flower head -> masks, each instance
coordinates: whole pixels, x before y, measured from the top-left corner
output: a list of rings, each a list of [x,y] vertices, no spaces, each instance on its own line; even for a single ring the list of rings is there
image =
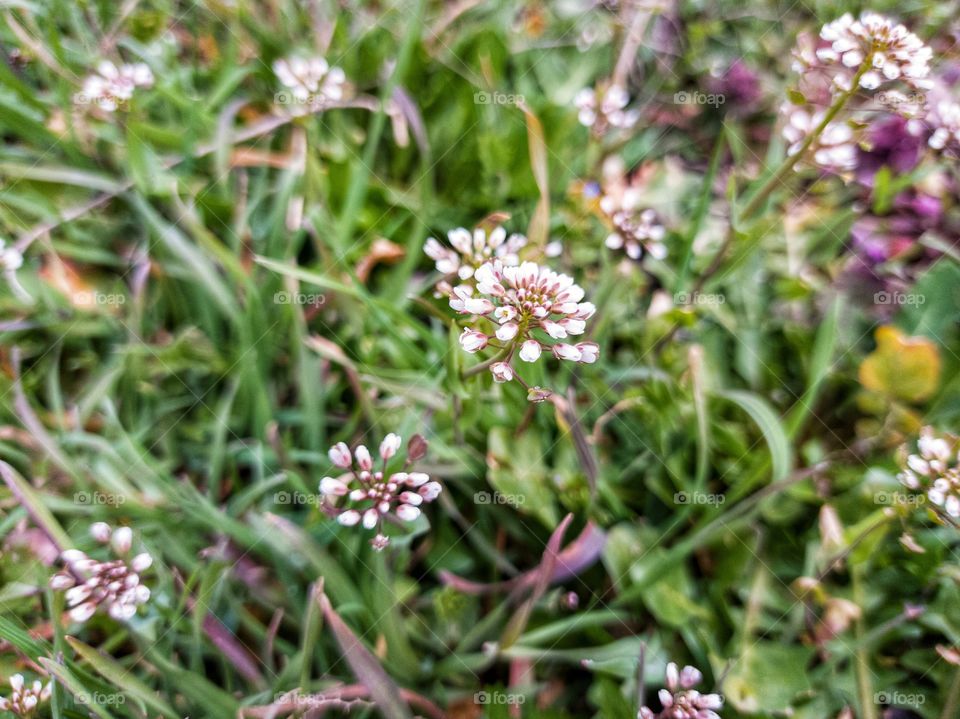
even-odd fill
[[[480,296],[474,296],[474,288],[464,285],[454,288],[454,296],[449,305],[460,313],[486,317],[496,325],[491,335],[475,327],[466,328],[460,338],[461,345],[467,352],[475,352],[494,341],[504,352],[505,358],[490,367],[497,382],[510,381],[514,376],[511,361],[516,353],[523,362],[537,362],[544,349],[549,350],[559,359],[585,363],[595,362],[599,351],[597,343],[587,342],[574,344],[562,341],[585,333],[586,322],[595,312],[594,304],[581,301],[586,293],[569,277],[528,261],[518,266],[504,266],[499,260],[483,264],[475,273],[476,289]]]
[[[899,80],[915,87],[926,88],[932,50],[904,26],[880,14],[865,11],[857,21],[848,13],[823,27],[819,36],[825,44],[816,50],[816,58],[826,66],[835,69],[834,83],[840,90],[850,90],[854,79],[858,77],[858,85],[865,90],[874,90],[887,83]]]
[[[112,530],[105,523],[99,522],[91,526],[91,536],[101,544],[109,544],[117,558],[112,560],[99,561],[76,549],[69,549],[60,554],[67,570],[52,576],[50,583],[52,589],[65,590],[70,619],[83,623],[100,610],[104,611],[115,620],[128,620],[136,614],[138,606],[147,602],[150,596],[150,589],[142,584],[140,575],[152,565],[152,558],[146,551],[128,559],[132,542],[132,532],[127,526]]]
[[[640,709],[637,719],[721,719],[716,710],[722,709],[723,699],[719,694],[702,694],[692,688],[702,682],[703,678],[701,672],[692,666],[685,666],[681,671],[676,664],[672,662],[667,665],[666,676],[666,687],[658,692],[658,697],[663,709],[657,713],[645,706]]]
[[[449,231],[447,236],[452,249],[433,238],[428,239],[423,250],[436,264],[436,269],[444,275],[456,275],[462,282],[471,279],[478,268],[487,261],[497,259],[507,266],[519,264],[518,252],[527,244],[527,239],[524,235],[515,233],[508,236],[504,228],[497,226],[488,233],[483,228],[477,228],[472,232],[462,227]]]
[[[950,436],[938,436],[931,427],[925,427],[921,431],[917,444],[917,452],[907,455],[904,470],[897,476],[908,489],[924,492],[931,503],[954,519],[960,518],[960,455],[957,450],[960,443],[957,438]]]
[[[344,99],[346,92],[346,79],[344,71],[338,67],[331,67],[324,57],[303,58],[299,56],[276,60],[273,64],[273,70],[279,81],[289,90],[295,101],[302,104],[319,105],[329,102],[334,102]]]
[[[0,697],[0,710],[9,712],[18,717],[33,717],[40,703],[49,699],[52,688],[49,681],[44,685],[39,679],[28,685],[21,674],[15,674],[10,677],[9,682],[12,690],[9,698]]]
[[[639,113],[635,110],[626,110],[629,100],[629,95],[625,88],[619,85],[614,84],[607,86],[600,85],[596,88],[584,88],[577,93],[574,102],[578,110],[578,119],[581,124],[592,129],[595,134],[604,134],[609,128],[628,129],[634,126],[639,119]]]
[[[841,121],[832,121],[826,125],[811,147],[810,152],[813,163],[823,171],[835,174],[847,174],[857,167],[858,149],[857,138],[853,128],[848,123]],[[825,116],[825,111],[812,111],[806,107],[790,104],[786,105],[786,122],[782,134],[789,144],[787,151],[788,155],[793,155],[801,151],[809,135],[819,127]]]
[[[389,540],[380,530],[384,519],[391,515],[404,521],[413,521],[421,514],[421,504],[435,500],[443,488],[423,472],[407,472],[412,461],[408,459],[402,472],[390,472],[387,468],[388,461],[396,455],[403,441],[398,435],[391,433],[379,445],[380,469],[375,468],[374,461],[369,451],[363,444],[351,452],[343,442],[331,448],[329,455],[336,466],[350,471],[339,477],[323,477],[318,489],[327,501],[326,507],[342,526],[361,525],[367,530],[377,529],[377,534],[370,543],[378,552],[388,545]],[[411,441],[411,445],[424,443],[421,437],[415,436]],[[336,507],[334,503],[341,497],[346,497],[343,505]]]
[[[92,103],[108,112],[113,112],[130,101],[136,88],[153,86],[154,77],[149,67],[143,63],[117,65],[104,59],[97,67],[97,72],[87,77],[84,82],[83,89],[77,99],[83,103]]]

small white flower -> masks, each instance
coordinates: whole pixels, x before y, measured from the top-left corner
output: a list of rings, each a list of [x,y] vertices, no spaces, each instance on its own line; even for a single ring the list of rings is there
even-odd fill
[[[278,60],[273,63],[273,70],[279,81],[288,89],[296,102],[314,106],[341,100],[346,96],[346,75],[340,67],[331,67],[323,57],[304,58],[300,57],[292,57]]]
[[[515,265],[519,263],[519,252],[527,243],[527,238],[520,234],[512,234],[508,236],[504,227],[497,226],[490,231],[489,235],[480,227],[471,232],[463,227],[448,231],[448,240],[453,249],[446,247],[434,238],[428,239],[423,250],[435,262],[436,270],[445,275],[456,274],[460,280],[465,281],[473,278],[477,269],[490,260],[497,259],[506,265]]]
[[[490,369],[495,382],[499,383],[503,383],[512,381],[514,377],[514,373],[510,364],[505,362],[497,362],[492,365]]]
[[[617,85],[610,85],[605,87],[600,85],[597,89],[585,88],[579,91],[573,100],[578,112],[578,119],[581,124],[592,129],[597,134],[603,134],[611,128],[620,129],[628,129],[636,124],[640,116],[638,111],[626,109],[629,101],[629,95],[624,87]]]
[[[361,514],[355,510],[347,510],[338,515],[337,520],[342,526],[354,526],[361,520]]]
[[[78,103],[91,103],[108,112],[113,112],[130,101],[136,88],[146,88],[153,85],[154,77],[149,67],[143,63],[117,65],[105,60],[98,65],[96,74],[90,75],[85,79],[81,93],[75,98]]]
[[[474,353],[482,349],[487,345],[488,339],[487,335],[478,331],[467,328],[464,329],[459,338],[459,342],[463,349],[469,353]]]

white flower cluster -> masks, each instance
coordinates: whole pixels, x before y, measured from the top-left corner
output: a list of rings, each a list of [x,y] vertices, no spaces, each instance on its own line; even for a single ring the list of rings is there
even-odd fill
[[[75,99],[80,104],[94,104],[105,111],[113,112],[130,101],[135,89],[150,87],[154,82],[154,75],[145,63],[126,64],[118,66],[111,62],[104,60],[97,67],[97,71],[85,79],[82,91]]]
[[[483,265],[475,272],[476,288],[464,284],[454,288],[450,306],[459,313],[484,317],[493,321],[497,327],[491,335],[472,327],[465,328],[459,339],[466,352],[475,353],[495,341],[506,356],[490,368],[496,382],[508,382],[516,377],[511,363],[515,354],[525,362],[536,362],[544,349],[550,350],[557,359],[585,363],[595,363],[599,354],[598,344],[591,342],[572,344],[554,341],[584,334],[586,322],[597,310],[591,302],[581,302],[585,294],[583,289],[574,283],[572,278],[531,262],[524,262],[518,266],[506,266],[498,260]],[[474,288],[480,295],[474,296]]]
[[[15,674],[10,677],[9,682],[12,690],[9,698],[0,697],[0,711],[9,712],[18,717],[33,717],[40,703],[49,699],[52,688],[49,680],[45,685],[39,680],[35,680],[31,685],[27,685],[22,674]]]
[[[667,665],[666,676],[666,687],[657,694],[663,709],[658,713],[646,707],[642,707],[638,714],[638,719],[722,719],[717,712],[723,705],[723,698],[717,694],[702,694],[692,688],[703,681],[702,672],[691,666],[685,666],[681,671],[676,664],[672,662]]]
[[[523,234],[514,233],[508,236],[505,229],[497,225],[488,234],[483,228],[475,228],[472,233],[463,227],[449,231],[447,236],[452,248],[445,246],[434,238],[428,238],[423,251],[435,262],[436,270],[446,276],[456,275],[462,282],[472,280],[477,269],[486,262],[495,259],[499,260],[505,265],[519,265],[519,252],[527,243],[527,238]],[[436,288],[438,296],[451,293],[452,287],[445,279],[438,282]]]
[[[928,141],[929,146],[934,150],[948,152],[956,156],[960,155],[960,104],[952,100],[944,100],[936,104],[925,120],[934,129]]]
[[[345,96],[346,75],[340,67],[331,67],[324,57],[303,58],[299,56],[276,60],[273,64],[273,70],[278,79],[290,92],[294,100],[300,104],[317,105],[342,100]]]
[[[909,489],[924,492],[931,503],[942,510],[953,519],[960,519],[960,454],[957,447],[958,443],[956,438],[937,436],[931,427],[925,427],[921,431],[917,444],[917,453],[908,455],[905,468],[897,477]]]
[[[841,174],[854,170],[857,164],[857,140],[854,130],[848,123],[841,121],[832,121],[826,125],[810,149],[813,162],[824,171]],[[825,111],[811,111],[805,107],[789,104],[785,110],[786,122],[782,134],[789,144],[787,151],[788,155],[793,156],[802,149],[807,138],[822,122],[825,116]]]
[[[636,125],[640,116],[638,111],[626,109],[629,102],[629,95],[626,89],[618,84],[593,88],[585,88],[579,91],[575,97],[574,102],[578,110],[578,119],[581,124],[592,129],[595,133],[600,134],[607,132],[609,128],[622,129],[628,129]]]
[[[387,464],[397,453],[403,441],[397,434],[389,433],[378,446],[382,466],[375,470],[373,459],[366,446],[360,444],[352,453],[346,444],[341,442],[329,449],[328,456],[335,466],[349,472],[337,478],[324,476],[319,485],[319,492],[330,501],[328,505],[335,514],[339,523],[345,526],[361,525],[367,529],[377,529],[378,533],[371,543],[379,551],[388,545],[388,539],[380,530],[383,520],[391,513],[401,520],[415,521],[421,514],[420,506],[425,502],[433,502],[442,491],[441,485],[423,472],[406,472],[412,462],[409,455],[403,472],[387,472]],[[352,505],[334,508],[332,502],[345,495]],[[418,455],[425,451],[425,442],[420,436],[414,437],[422,449],[417,449]]]
[[[90,527],[91,534],[97,542],[110,546],[117,559],[102,561],[91,558],[80,550],[70,549],[62,552],[61,559],[66,565],[66,571],[53,575],[50,584],[53,589],[66,591],[66,597],[70,618],[77,622],[86,622],[99,610],[105,611],[112,619],[127,620],[135,615],[138,607],[147,602],[150,596],[150,589],[142,584],[140,575],[152,565],[152,557],[146,551],[128,559],[132,546],[133,534],[129,527],[120,527],[114,530],[104,522],[97,522]]]
[[[666,246],[663,241],[666,235],[666,230],[657,213],[653,209],[640,206],[638,193],[629,189],[620,195],[606,194],[600,199],[600,207],[614,228],[604,242],[608,248],[617,250],[624,249],[628,257],[638,261],[646,253],[656,259],[664,259],[667,254]]]
[[[905,27],[882,15],[872,12],[864,12],[858,20],[848,13],[823,27],[819,37],[828,44],[816,51],[817,59],[826,66],[835,67],[834,82],[839,89],[846,91],[852,88],[853,80],[859,75],[858,85],[863,89],[874,90],[887,83],[899,80],[917,88],[928,88],[929,63],[933,50]]]

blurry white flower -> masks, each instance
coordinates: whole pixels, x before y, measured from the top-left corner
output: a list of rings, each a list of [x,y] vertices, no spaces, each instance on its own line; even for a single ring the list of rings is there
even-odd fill
[[[853,128],[847,123],[840,121],[829,122],[809,149],[809,156],[815,165],[824,171],[842,175],[855,169],[857,164],[857,141]],[[811,112],[803,107],[787,103],[785,107],[786,123],[783,129],[783,136],[790,143],[787,150],[788,155],[794,155],[801,150],[808,137],[822,122],[825,116],[824,111]]]
[[[573,100],[578,110],[578,119],[581,124],[592,129],[597,134],[604,134],[609,128],[626,129],[634,126],[639,119],[639,112],[635,110],[626,110],[629,100],[629,95],[624,87],[618,85],[600,86],[596,88],[585,88],[579,91]]]
[[[7,711],[18,717],[33,717],[40,703],[47,701],[51,694],[52,685],[49,681],[44,685],[39,679],[28,685],[21,674],[15,674],[10,677],[9,682],[12,690],[9,698],[0,697],[0,711]]]
[[[917,453],[908,455],[902,472],[897,477],[909,489],[924,492],[931,503],[942,510],[953,519],[960,519],[960,455],[957,450],[958,444],[956,438],[936,435],[932,427],[925,427],[921,431],[917,444]]]
[[[933,51],[907,28],[880,14],[865,11],[857,21],[848,13],[823,27],[819,37],[829,45],[816,49],[816,57],[821,63],[838,71],[833,80],[841,90],[849,90],[858,71],[867,68],[859,77],[859,86],[864,89],[875,90],[885,83],[900,80],[918,88],[928,88],[929,63]]]
[[[667,664],[666,677],[666,688],[660,690],[658,694],[662,709],[658,714],[647,707],[642,707],[638,715],[638,719],[722,719],[716,711],[723,707],[723,698],[717,694],[702,694],[692,688],[703,681],[702,672],[691,666],[686,666],[680,671],[674,662]]]
[[[925,118],[925,122],[934,129],[928,141],[930,147],[938,151],[946,151],[955,157],[960,155],[960,103],[950,100],[944,100],[937,104]]]
[[[145,88],[153,85],[154,77],[149,67],[143,63],[117,65],[104,59],[98,66],[96,72],[85,79],[82,91],[75,99],[78,104],[95,104],[105,111],[112,112],[129,102],[136,88]]]
[[[278,79],[289,91],[295,101],[300,104],[321,105],[327,102],[342,100],[345,96],[346,77],[344,71],[338,67],[331,67],[323,57],[303,58],[299,56],[276,60],[273,64],[273,70]]]
[[[505,228],[497,226],[488,233],[478,227],[471,232],[463,227],[448,231],[448,240],[453,249],[446,247],[434,238],[429,238],[424,247],[425,253],[435,261],[436,269],[444,275],[456,274],[460,280],[465,281],[472,278],[476,269],[489,260],[498,259],[505,265],[515,265],[519,263],[518,253],[527,243],[527,237],[516,233],[507,236]]]
[[[665,259],[667,252],[665,244],[666,230],[657,212],[644,203],[647,191],[640,172],[630,176],[620,156],[611,156],[603,165],[603,192],[599,201],[599,207],[611,231],[604,244],[611,249],[623,249],[631,259],[640,260],[645,253],[656,259]]]
[[[361,525],[366,529],[378,529],[377,534],[370,543],[378,552],[388,545],[389,540],[380,530],[384,519],[391,514],[402,521],[413,521],[421,514],[421,503],[434,501],[441,491],[441,485],[422,472],[408,472],[411,461],[407,460],[403,471],[387,472],[387,462],[399,451],[402,441],[398,435],[391,433],[379,445],[380,468],[375,470],[369,450],[361,444],[351,453],[344,443],[338,443],[328,452],[335,465],[350,472],[338,478],[324,477],[320,482],[319,491],[327,500],[326,505],[342,526]],[[416,435],[410,443],[419,447],[425,441]],[[336,507],[337,498],[345,496],[348,504]]]
[[[7,248],[5,244],[4,240],[0,239],[0,271],[13,272],[21,267],[23,263],[23,259],[22,255],[16,248],[12,247]]]
[[[463,285],[454,289],[455,296],[450,302],[451,307],[461,313],[483,316],[495,323],[496,328],[492,336],[474,327],[465,329],[461,337],[461,344],[467,351],[475,352],[495,340],[506,355],[505,359],[490,367],[496,381],[505,382],[514,377],[510,364],[515,353],[525,362],[536,362],[544,349],[550,349],[558,359],[580,362],[594,362],[599,350],[595,343],[568,344],[553,342],[584,333],[587,320],[595,313],[593,303],[581,302],[585,292],[568,277],[529,261],[517,266],[504,266],[499,260],[483,264],[475,273],[476,289],[482,296],[473,298],[473,288]]]
[[[128,562],[124,555],[129,553],[132,543],[132,530],[125,526],[112,531],[108,525],[99,521],[90,528],[91,535],[102,544],[109,544],[118,558],[113,560],[99,561],[76,549],[65,550],[60,557],[66,565],[66,571],[54,575],[49,582],[52,589],[65,590],[69,616],[74,621],[82,623],[88,620],[99,610],[107,612],[109,616],[117,620],[127,620],[135,616],[138,606],[149,600],[150,591],[141,581],[140,574],[152,566],[152,557],[147,553],[140,553]]]

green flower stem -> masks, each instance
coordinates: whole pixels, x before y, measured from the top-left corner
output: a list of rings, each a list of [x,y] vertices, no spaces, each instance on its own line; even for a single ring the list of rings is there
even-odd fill
[[[513,348],[513,344],[500,350],[497,354],[478,364],[465,370],[461,374],[461,379],[466,379],[476,375],[488,369],[494,364],[507,358],[512,354]]]
[[[777,170],[764,184],[750,200],[738,217],[740,221],[751,218],[760,208],[772,192],[776,188],[816,141],[830,123],[839,113],[850,99],[857,91],[860,80],[870,65],[872,56],[866,58],[851,82],[851,88],[842,94],[838,98],[828,110],[822,120],[807,137],[798,152],[788,157]]]

